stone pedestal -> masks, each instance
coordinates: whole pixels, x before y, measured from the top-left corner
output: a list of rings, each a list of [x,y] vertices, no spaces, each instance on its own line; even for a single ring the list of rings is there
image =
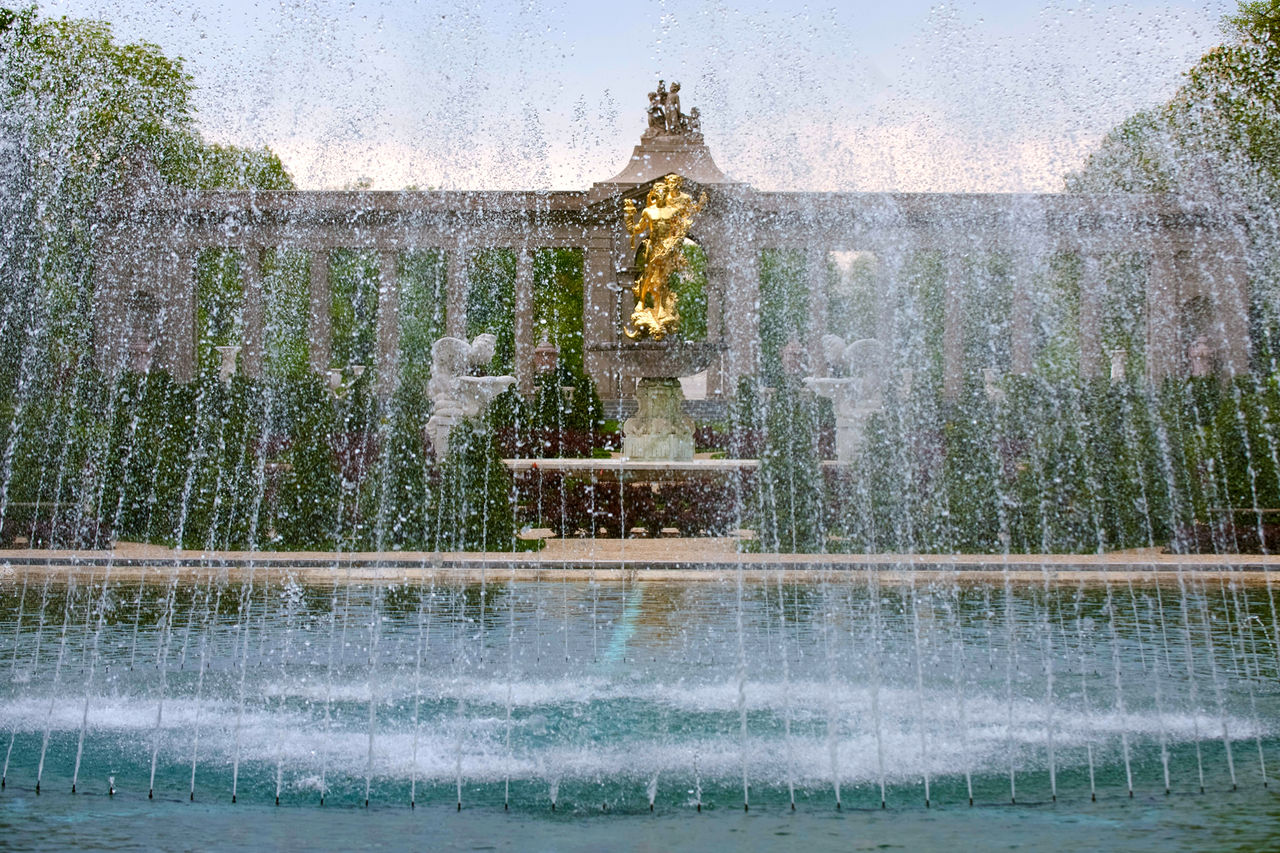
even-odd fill
[[[683,411],[683,392],[678,378],[642,378],[637,387],[638,412],[624,423],[623,455],[634,460],[668,460],[687,461],[693,458],[693,422]]]

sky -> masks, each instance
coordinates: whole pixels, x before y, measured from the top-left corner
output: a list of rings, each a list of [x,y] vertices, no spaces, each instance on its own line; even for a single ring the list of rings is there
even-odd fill
[[[380,189],[581,189],[620,172],[645,125],[646,96],[660,78],[681,83],[684,110],[699,106],[706,140],[718,165],[731,177],[764,190],[956,192],[1055,192],[1108,131],[1130,114],[1168,100],[1198,57],[1225,39],[1220,22],[1237,7],[1234,0],[1199,2],[974,1],[950,3],[909,0],[858,2],[595,0],[227,0],[41,0],[41,13],[110,20],[120,41],[152,41],[171,56],[181,56],[195,79],[199,127],[209,141],[276,150],[301,189],[340,188],[364,183]]]

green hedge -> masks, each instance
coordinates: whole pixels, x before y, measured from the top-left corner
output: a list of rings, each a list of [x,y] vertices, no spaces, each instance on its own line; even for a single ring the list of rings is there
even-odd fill
[[[515,501],[503,454],[548,455],[545,440],[511,449],[518,436],[560,436],[559,450],[580,453],[605,441],[595,389],[566,369],[550,375],[532,402],[509,393],[493,406],[489,422],[460,426],[446,460],[429,455],[424,430],[430,407],[417,383],[407,383],[387,402],[375,398],[369,372],[336,395],[316,376],[258,382],[237,376],[224,386],[208,364],[194,382],[179,385],[161,370],[108,382],[91,370],[60,375],[2,401],[4,451],[0,499],[0,541],[91,548],[118,539],[208,549],[372,550],[507,549],[515,546]],[[866,450],[852,466],[823,465],[833,427],[830,408],[791,380],[770,389],[747,379],[729,413],[730,455],[761,457],[760,473],[749,491],[707,497],[757,531],[760,548],[783,551],[1058,553],[1164,546],[1179,550],[1272,547],[1280,516],[1280,385],[1271,377],[1243,376],[1229,383],[1199,378],[1160,386],[1009,379],[1003,400],[991,401],[975,383],[953,401],[921,388],[907,400],[890,396],[868,425]],[[558,390],[575,379],[577,390],[569,402]],[[588,436],[581,447],[564,437]]]

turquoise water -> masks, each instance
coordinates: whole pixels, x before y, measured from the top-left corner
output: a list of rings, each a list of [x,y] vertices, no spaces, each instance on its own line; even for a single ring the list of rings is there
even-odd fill
[[[693,846],[934,849],[961,841],[988,848],[1265,849],[1280,846],[1276,783],[1262,784],[1280,765],[1280,698],[1275,615],[1268,590],[1189,579],[1183,588],[961,584],[889,586],[857,574],[812,584],[525,583],[425,584],[302,586],[278,572],[250,583],[80,580],[69,587],[9,576],[0,591],[0,669],[9,685],[0,710],[0,749],[7,750],[6,790],[0,795],[0,837],[8,849],[153,846],[181,849],[427,844],[442,848],[573,849]]]
[[[0,836],[8,850],[127,849],[206,850],[309,849],[577,850],[769,849],[848,850],[1030,849],[1035,850],[1274,850],[1280,842],[1280,806],[1273,795],[1245,792],[1101,799],[1098,803],[1014,806],[936,807],[903,806],[867,812],[803,808],[797,811],[725,809],[618,815],[479,808],[456,812],[451,805],[407,807],[372,805],[368,810],[324,807],[280,808],[259,804],[230,805],[88,795],[7,793],[0,800]]]

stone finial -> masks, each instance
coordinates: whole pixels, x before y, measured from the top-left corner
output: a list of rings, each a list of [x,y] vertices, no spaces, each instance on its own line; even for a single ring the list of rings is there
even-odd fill
[[[1121,383],[1126,380],[1126,368],[1127,350],[1123,348],[1109,349],[1110,365],[1110,381],[1112,385]]]
[[[988,401],[997,404],[1005,402],[1007,395],[1003,388],[999,386],[1001,375],[997,369],[992,367],[982,369],[984,393]]]
[[[220,357],[219,372],[219,380],[225,385],[229,385],[232,377],[236,372],[238,356],[243,347],[239,345],[221,345],[213,348],[218,352]]]
[[[559,355],[558,347],[551,343],[545,333],[533,353],[533,361],[534,369],[537,374],[544,374],[554,369],[558,363]]]

